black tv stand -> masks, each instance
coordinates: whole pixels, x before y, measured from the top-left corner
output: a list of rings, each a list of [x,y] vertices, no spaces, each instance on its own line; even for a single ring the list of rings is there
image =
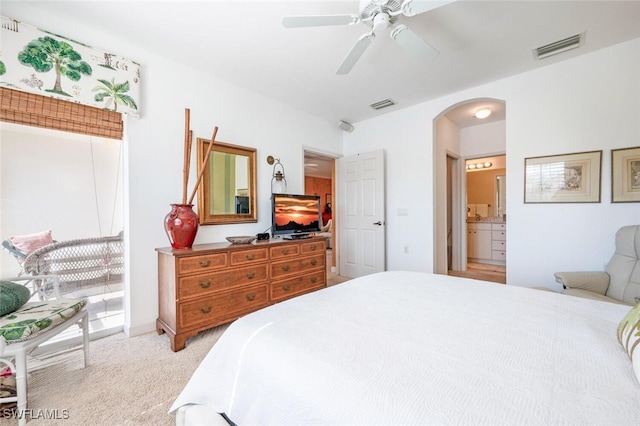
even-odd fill
[[[307,233],[296,233],[294,234],[290,234],[283,236],[283,239],[290,240],[294,240],[310,238],[310,235]]]

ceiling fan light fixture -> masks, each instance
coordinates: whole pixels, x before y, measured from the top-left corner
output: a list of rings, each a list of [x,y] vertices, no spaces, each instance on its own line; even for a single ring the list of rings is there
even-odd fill
[[[336,75],[344,75],[349,73],[372,42],[376,33],[393,27],[402,14],[408,18],[456,0],[360,0],[358,15],[327,15],[305,16],[290,16],[284,17],[282,23],[285,28],[309,27],[320,26],[364,24],[369,27],[369,31],[360,37],[353,46],[339,67],[336,71]],[[401,25],[392,32],[392,39],[411,54],[421,59],[431,60],[438,55],[438,51],[406,26]]]
[[[484,119],[490,116],[491,114],[491,109],[489,108],[481,108],[475,112],[474,116],[479,119]]]
[[[383,12],[375,15],[373,21],[373,32],[386,30],[389,27],[390,23],[390,18],[388,14]]]

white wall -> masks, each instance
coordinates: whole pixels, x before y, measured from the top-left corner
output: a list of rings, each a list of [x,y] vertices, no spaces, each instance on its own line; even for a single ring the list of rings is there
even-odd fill
[[[471,158],[496,154],[501,154],[505,152],[506,146],[506,122],[502,120],[460,129],[460,155],[465,158]]]
[[[133,335],[153,330],[158,313],[157,292],[157,256],[154,248],[170,246],[163,227],[164,216],[169,212],[171,203],[181,202],[182,193],[182,167],[184,128],[184,108],[191,109],[191,127],[195,137],[210,138],[215,125],[219,127],[217,140],[257,148],[258,223],[200,227],[195,244],[224,241],[225,236],[255,234],[270,227],[270,186],[272,167],[265,162],[268,155],[280,158],[286,168],[289,193],[302,192],[304,183],[302,145],[338,155],[341,151],[342,131],[331,123],[298,111],[291,107],[196,71],[185,65],[169,61],[150,52],[137,49],[131,40],[117,40],[115,31],[101,32],[94,28],[86,28],[61,16],[39,13],[37,9],[17,2],[9,2],[2,5],[2,14],[36,26],[133,59],[141,64],[142,99],[140,103],[141,119],[127,119],[125,125],[125,217],[129,218],[125,225],[126,248],[128,255],[128,281],[125,288],[128,297],[125,312],[125,331]],[[196,157],[193,149],[189,193],[196,179]]]
[[[469,99],[486,97],[505,100],[507,109],[506,130],[508,235],[507,280],[510,285],[561,287],[554,282],[553,272],[561,270],[601,269],[612,254],[614,233],[621,226],[640,222],[640,203],[611,204],[611,149],[640,146],[640,38],[610,48],[447,96],[377,118],[355,123],[355,132],[344,135],[344,155],[385,148],[387,169],[386,178],[387,206],[387,268],[433,271],[433,205],[445,202],[435,196],[433,169],[439,170],[442,166],[434,165],[433,119],[451,106]],[[602,186],[602,202],[595,204],[523,204],[524,158],[529,157],[587,151],[603,149]],[[399,208],[408,208],[410,216],[400,218],[394,213]],[[497,147],[490,146],[485,153],[478,150],[477,155],[493,153]],[[412,247],[408,255],[401,253],[404,245]]]
[[[433,204],[433,170],[431,138],[432,130],[432,122],[425,119],[420,106],[390,113],[371,120],[359,122],[353,133],[344,133],[344,156],[381,149],[385,152],[387,270],[425,270],[425,263],[431,264],[433,256],[432,244]],[[399,216],[398,209],[406,211],[407,215]],[[404,255],[404,247],[408,247],[408,252]]]
[[[14,235],[29,234],[52,229],[52,237],[57,241],[115,235],[123,229],[122,148],[121,141],[5,123],[0,123],[0,190],[1,195],[0,236],[4,239]],[[18,263],[7,251],[3,250],[0,256],[0,276],[8,277],[16,275],[20,270]]]

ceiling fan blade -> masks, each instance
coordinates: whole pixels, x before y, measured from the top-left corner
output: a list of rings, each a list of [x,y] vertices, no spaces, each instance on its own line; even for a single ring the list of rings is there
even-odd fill
[[[405,16],[414,16],[445,5],[457,0],[405,0],[401,5],[400,9]]]
[[[319,15],[317,16],[294,16],[284,17],[282,22],[284,27],[288,28],[307,27],[322,26],[345,25],[350,25],[359,23],[360,19],[357,15]]]
[[[346,57],[336,72],[336,74],[341,75],[348,74],[371,43],[376,36],[372,33],[367,33],[360,37]]]
[[[391,38],[397,42],[402,47],[410,53],[418,58],[426,61],[434,59],[439,53],[437,50],[404,25],[398,25],[391,32]]]

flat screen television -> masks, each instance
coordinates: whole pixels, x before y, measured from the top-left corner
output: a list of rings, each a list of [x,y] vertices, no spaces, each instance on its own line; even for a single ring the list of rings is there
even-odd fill
[[[272,194],[272,236],[284,236],[296,234],[300,235],[305,234],[319,232],[322,223],[321,210],[321,200],[319,196],[309,195],[283,194]]]

